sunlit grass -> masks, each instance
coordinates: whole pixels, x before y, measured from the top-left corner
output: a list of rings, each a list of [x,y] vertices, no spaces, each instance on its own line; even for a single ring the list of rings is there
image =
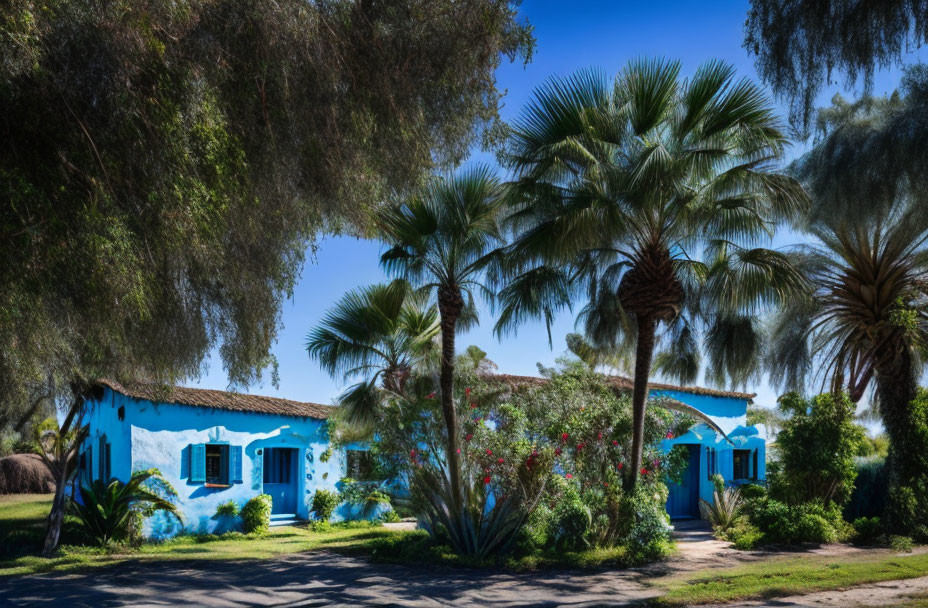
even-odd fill
[[[658,602],[662,604],[677,605],[719,603],[752,599],[764,599],[846,588],[885,581],[920,577],[928,575],[928,553],[900,555],[876,552],[862,555],[849,557],[806,556],[790,558],[778,558],[733,568],[707,570],[674,577],[657,582],[668,591]]]

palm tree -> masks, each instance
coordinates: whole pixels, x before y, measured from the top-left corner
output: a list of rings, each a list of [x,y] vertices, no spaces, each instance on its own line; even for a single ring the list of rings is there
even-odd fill
[[[418,195],[385,210],[379,219],[380,234],[389,247],[380,259],[385,269],[436,295],[441,327],[441,352],[439,382],[441,405],[447,436],[447,460],[453,497],[456,507],[462,506],[457,417],[453,396],[453,383],[456,329],[476,321],[474,291],[480,289],[486,295],[490,294],[481,281],[502,240],[498,217],[503,201],[501,185],[487,167],[481,166],[449,177],[435,179]]]
[[[438,314],[434,306],[426,306],[405,281],[397,280],[387,284],[380,284],[354,290],[345,295],[326,315],[319,326],[308,334],[306,347],[309,354],[329,375],[350,378],[363,375],[364,379],[350,387],[339,397],[343,420],[356,429],[370,429],[375,419],[376,409],[381,401],[378,386],[378,380],[383,390],[402,395],[415,366],[436,349],[435,340],[439,332]]]
[[[626,468],[625,487],[634,488],[640,464],[647,385],[656,348],[661,372],[684,382],[693,382],[700,367],[699,338],[704,331],[711,379],[716,383],[744,384],[752,375],[761,344],[755,317],[760,308],[783,297],[802,282],[782,254],[757,246],[770,237],[777,223],[795,214],[805,203],[805,195],[795,180],[772,169],[788,142],[762,90],[746,80],[735,81],[732,67],[713,61],[702,66],[691,79],[680,82],[678,61],[633,61],[612,82],[599,71],[582,71],[566,79],[555,79],[540,88],[515,124],[507,155],[519,196],[508,219],[516,237],[510,248],[497,332],[509,332],[528,317],[544,317],[549,324],[555,312],[581,298],[587,302],[580,319],[588,337],[598,346],[618,349],[621,344],[634,344],[633,434],[632,467]]]
[[[854,104],[835,97],[832,107],[819,113],[819,140],[814,149],[796,164],[796,171],[814,200],[801,228],[812,241],[790,253],[808,276],[809,290],[804,297],[784,302],[772,330],[773,340],[768,361],[772,380],[784,388],[802,389],[810,378],[833,390],[846,390],[855,403],[873,386],[879,413],[891,441],[887,466],[891,484],[918,478],[921,473],[911,436],[910,404],[915,397],[920,376],[925,369],[928,340],[928,195],[928,174],[925,170],[924,146],[919,134],[928,129],[928,70],[910,70],[904,82],[906,94],[876,99],[867,97]]]

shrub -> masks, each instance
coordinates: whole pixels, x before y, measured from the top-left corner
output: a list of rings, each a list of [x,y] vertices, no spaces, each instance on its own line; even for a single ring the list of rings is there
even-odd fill
[[[72,500],[69,507],[80,519],[87,534],[101,546],[106,546],[115,541],[125,541],[136,542],[140,540],[142,519],[158,511],[164,511],[181,520],[181,515],[173,501],[177,494],[156,468],[134,472],[126,484],[114,478],[108,484],[99,479],[88,485],[81,486],[81,503]]]
[[[230,500],[217,506],[215,517],[236,517],[239,513],[239,508],[236,502],[232,500]]]
[[[620,514],[622,518],[630,523],[630,529],[624,540],[629,561],[635,564],[661,559],[670,553],[672,546],[672,528],[669,523],[669,517],[665,511],[666,494],[652,494],[646,487],[638,486],[634,495],[624,497]]]
[[[855,532],[853,539],[854,544],[868,546],[882,544],[883,529],[879,517],[862,517],[854,520],[853,525]]]
[[[763,533],[755,526],[745,519],[741,519],[738,523],[727,531],[724,538],[733,544],[736,549],[741,550],[750,550],[756,548],[761,542],[763,538]]]
[[[886,469],[889,488],[885,510],[882,518],[886,529],[891,533],[908,535],[920,542],[928,542],[928,390],[920,388],[905,413],[905,419],[892,421],[893,430],[890,434],[893,441],[890,446]]]
[[[740,487],[740,497],[745,501],[752,501],[766,498],[767,494],[766,488],[757,484],[746,484],[741,486]]]
[[[856,475],[855,459],[865,435],[863,429],[854,422],[855,407],[846,394],[826,393],[807,400],[795,393],[789,393],[779,398],[780,409],[791,414],[777,437],[777,444],[780,455],[780,473],[772,478],[771,495],[778,500],[792,504],[819,501],[828,504],[835,502],[840,505],[845,504],[850,496]]]
[[[261,494],[252,498],[242,507],[240,512],[243,522],[243,531],[247,534],[265,534],[269,529],[272,504],[272,497],[266,494]]]
[[[898,535],[893,535],[889,537],[889,545],[892,550],[899,552],[910,553],[913,549],[913,540],[911,537]]]
[[[395,523],[401,521],[400,517],[394,509],[389,510],[384,512],[377,518],[380,523]]]
[[[590,544],[587,537],[592,525],[592,515],[588,506],[582,501],[579,493],[574,483],[566,483],[567,488],[562,495],[553,512],[550,525],[548,531],[556,546],[562,550],[576,551],[585,548]]]
[[[340,504],[341,500],[340,496],[335,492],[323,489],[317,489],[314,495],[312,505],[312,510],[315,514],[316,519],[320,521],[327,522],[331,517],[336,507]]]
[[[832,543],[850,536],[848,525],[841,516],[840,510],[834,504],[827,507],[819,501],[789,505],[769,498],[756,506],[750,520],[763,534],[761,542],[765,544],[780,543],[788,544],[811,543]]]

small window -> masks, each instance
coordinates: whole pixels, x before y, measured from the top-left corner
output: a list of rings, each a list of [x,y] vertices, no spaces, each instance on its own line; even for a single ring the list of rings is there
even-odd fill
[[[217,484],[224,485],[228,484],[228,472],[229,468],[228,461],[229,446],[218,444],[207,444],[205,450],[206,478],[205,480],[207,484]]]
[[[738,480],[746,480],[751,478],[751,450],[733,450],[733,479]]]
[[[346,470],[347,476],[358,481],[374,481],[374,463],[372,454],[366,450],[346,450],[346,457],[347,463]]]

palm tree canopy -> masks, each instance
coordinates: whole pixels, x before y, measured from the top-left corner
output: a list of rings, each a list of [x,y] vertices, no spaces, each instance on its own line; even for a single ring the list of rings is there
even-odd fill
[[[812,196],[813,205],[800,228],[813,239],[810,244],[795,248],[790,255],[808,276],[809,291],[801,298],[785,302],[773,326],[773,339],[768,361],[772,380],[784,388],[802,390],[810,378],[837,389],[847,389],[857,402],[880,371],[889,369],[902,352],[908,355],[911,376],[916,380],[925,363],[925,349],[928,344],[928,175],[928,153],[920,136],[928,126],[928,69],[923,67],[907,71],[902,93],[882,98],[867,97],[851,104],[836,96],[831,107],[818,113],[818,140],[813,150],[796,163],[794,169]]]
[[[419,195],[388,208],[380,215],[378,223],[381,235],[389,247],[381,256],[382,265],[389,273],[402,277],[426,290],[452,286],[465,293],[468,298],[460,324],[465,326],[477,322],[473,294],[477,290],[490,300],[493,295],[481,281],[484,271],[494,258],[493,252],[503,242],[499,221],[499,212],[502,206],[504,192],[498,180],[485,165],[452,175],[434,178]]]
[[[798,288],[802,281],[782,254],[758,246],[771,237],[776,225],[803,210],[807,200],[798,182],[774,169],[788,142],[770,105],[760,89],[747,80],[736,80],[733,68],[721,62],[707,62],[689,79],[680,79],[680,63],[660,60],[636,60],[612,79],[595,70],[582,71],[566,79],[553,79],[539,89],[514,126],[507,159],[517,178],[508,224],[517,237],[509,249],[497,332],[508,333],[527,318],[542,317],[550,324],[554,314],[579,298],[586,302],[579,319],[593,344],[615,349],[635,343],[635,318],[645,316],[667,326],[658,343],[657,365],[664,374],[685,383],[693,382],[702,362],[698,348],[701,335],[709,355],[708,374],[714,383],[744,384],[750,376],[762,345],[755,317],[760,309]]]
[[[372,420],[372,411],[380,401],[377,386],[379,380],[385,389],[395,392],[401,392],[414,367],[438,349],[435,342],[439,332],[438,314],[434,306],[426,306],[422,298],[404,280],[396,280],[388,284],[379,284],[354,290],[348,293],[326,314],[321,323],[308,334],[306,345],[309,354],[328,374],[346,379],[363,377],[362,381],[348,388],[339,398],[339,404],[345,408],[345,420],[359,427]]]

